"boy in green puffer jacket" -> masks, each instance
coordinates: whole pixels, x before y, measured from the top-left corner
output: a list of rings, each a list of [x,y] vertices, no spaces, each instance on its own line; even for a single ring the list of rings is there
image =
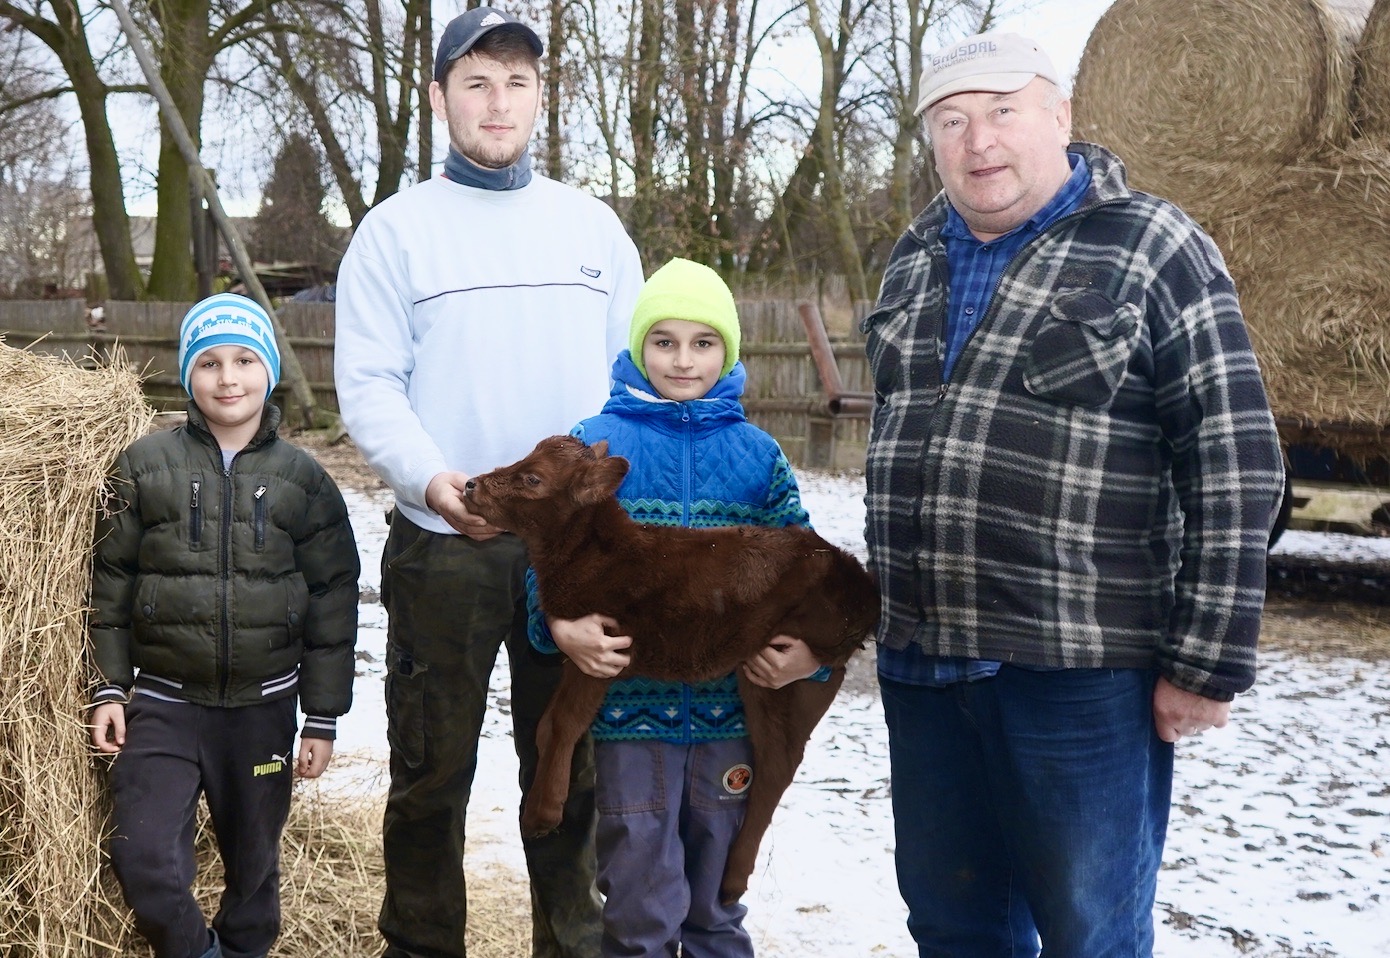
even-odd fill
[[[191,398],[186,425],[140,438],[121,455],[110,480],[95,549],[90,627],[93,661],[101,681],[91,715],[91,741],[98,751],[117,755],[109,774],[114,806],[110,859],[138,929],[160,958],[247,958],[266,955],[280,931],[278,850],[290,803],[292,776],[318,777],[331,758],[337,720],[351,705],[360,563],[345,504],[334,482],[311,456],[276,436],[281,411],[267,400],[279,377],[280,358],[269,316],[252,299],[221,293],[193,305],[180,325],[179,375]],[[227,877],[221,907],[209,927],[193,896],[195,809],[204,794]],[[297,698],[306,714],[298,752],[293,758]]]

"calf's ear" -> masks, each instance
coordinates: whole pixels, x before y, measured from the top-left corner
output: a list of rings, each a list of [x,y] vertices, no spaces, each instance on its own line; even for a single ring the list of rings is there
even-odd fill
[[[626,458],[616,456],[602,458],[592,466],[586,469],[573,489],[574,500],[584,506],[593,505],[613,495],[621,484],[629,469],[629,464]]]
[[[601,439],[588,448],[594,458],[602,459],[607,457],[608,453],[608,444],[606,439]]]

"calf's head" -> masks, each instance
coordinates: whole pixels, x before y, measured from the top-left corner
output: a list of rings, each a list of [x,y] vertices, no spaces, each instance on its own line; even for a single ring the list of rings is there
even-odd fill
[[[621,457],[607,455],[607,443],[603,439],[591,447],[571,436],[553,436],[542,440],[526,457],[516,463],[470,479],[465,486],[465,499],[471,512],[481,516],[491,524],[524,536],[532,530],[560,527],[581,510],[612,496],[628,472],[629,462]]]

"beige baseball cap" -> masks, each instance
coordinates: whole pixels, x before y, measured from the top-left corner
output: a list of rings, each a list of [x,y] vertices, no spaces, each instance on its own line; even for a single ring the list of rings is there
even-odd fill
[[[915,113],[920,114],[941,99],[963,92],[1013,93],[1023,88],[1037,75],[1061,87],[1061,81],[1051,60],[1035,41],[1014,33],[988,32],[967,38],[928,55],[919,85],[921,92]]]

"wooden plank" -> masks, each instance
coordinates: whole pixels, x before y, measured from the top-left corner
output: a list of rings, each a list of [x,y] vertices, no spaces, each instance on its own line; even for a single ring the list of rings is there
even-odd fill
[[[1390,530],[1390,488],[1370,486],[1352,486],[1340,483],[1294,480],[1292,484],[1294,503],[1288,528],[1319,531],[1346,531],[1366,535],[1383,533]]]

